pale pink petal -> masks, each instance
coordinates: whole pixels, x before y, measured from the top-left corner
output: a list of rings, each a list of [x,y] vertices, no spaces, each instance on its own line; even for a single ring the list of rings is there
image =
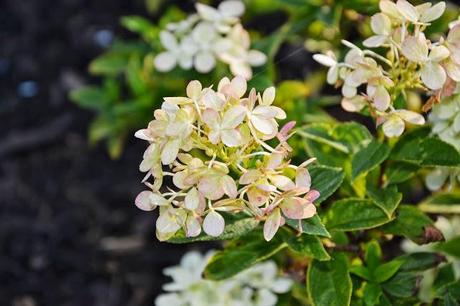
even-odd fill
[[[189,237],[194,237],[198,236],[201,232],[201,226],[198,218],[196,218],[192,215],[189,215],[187,218],[185,226],[186,236]]]
[[[171,164],[176,158],[179,151],[180,145],[180,139],[175,139],[167,142],[162,151],[161,158],[163,164],[166,165]]]
[[[363,45],[369,48],[373,48],[381,46],[387,41],[387,36],[383,35],[376,35],[372,36],[363,41]]]
[[[262,97],[262,104],[265,105],[271,105],[273,102],[275,98],[276,92],[275,87],[271,86],[264,90]]]
[[[447,76],[446,72],[442,66],[440,64],[433,62],[430,61],[423,66],[420,72],[421,74],[421,78],[424,84],[429,88],[433,90],[436,90],[442,88],[446,80]]]
[[[268,218],[266,220],[264,224],[263,233],[264,233],[264,237],[266,241],[270,241],[274,236],[278,230],[280,226],[281,220],[281,215],[280,210],[279,208],[275,208]]]
[[[221,138],[221,132],[218,130],[213,130],[208,133],[208,138],[212,144],[216,144],[220,142]]]
[[[410,36],[406,37],[402,45],[402,52],[405,57],[414,62],[422,63],[428,60],[428,45],[424,36],[422,35],[416,36],[418,37]]]
[[[245,93],[247,89],[247,83],[245,78],[240,76],[235,76],[231,81],[231,85],[233,90],[236,95],[237,99],[238,98],[242,97]]]
[[[198,190],[194,187],[187,192],[187,193],[184,200],[185,208],[187,208],[189,210],[194,210],[198,208],[200,200],[199,198],[199,194]]]
[[[382,12],[386,14],[386,15],[395,19],[399,19],[401,17],[401,13],[400,15],[398,8],[394,2],[389,0],[381,0],[379,3],[379,7]]]
[[[304,198],[309,202],[312,203],[317,199],[321,196],[320,195],[319,191],[312,189],[306,194]]]
[[[287,218],[292,219],[302,219],[304,214],[304,206],[306,206],[308,202],[308,201],[302,198],[298,197],[291,197],[286,199],[279,205],[283,213]]]
[[[274,185],[279,189],[283,191],[286,191],[294,188],[295,186],[294,182],[289,178],[283,175],[272,175],[274,176],[270,176],[270,180],[273,185]]]
[[[405,126],[404,121],[399,117],[395,115],[391,115],[383,124],[382,127],[384,134],[388,137],[398,137],[403,133]]]
[[[231,177],[227,175],[221,177],[220,182],[225,194],[231,198],[236,198],[238,194],[237,187],[235,182],[232,177]]]
[[[429,59],[435,62],[438,62],[443,60],[449,57],[450,53],[449,49],[444,46],[440,45],[441,46],[436,46],[432,48],[429,55]]]
[[[219,113],[215,110],[211,108],[207,108],[202,114],[202,118],[203,122],[213,129],[219,129],[220,127],[220,118]]]
[[[384,86],[378,86],[375,91],[375,93],[373,96],[373,101],[375,106],[379,111],[383,111],[387,110],[390,105],[391,101],[391,98],[388,92]]]
[[[235,147],[240,145],[242,141],[242,139],[241,135],[237,130],[233,129],[225,129],[227,130],[222,130],[220,134],[221,139],[224,144],[229,147]]]
[[[222,120],[222,128],[227,129],[233,129],[237,127],[238,125],[242,123],[246,115],[246,108],[240,105],[237,105],[232,107],[228,110],[225,113]]]
[[[446,3],[442,1],[441,1],[423,12],[421,18],[420,16],[420,21],[425,22],[430,22],[435,20],[442,16],[446,8]]]
[[[202,90],[202,86],[200,82],[196,80],[194,80],[188,83],[190,84],[187,85],[186,92],[188,97],[193,99],[197,99],[200,95]]]
[[[460,65],[455,64],[451,59],[449,59],[443,62],[443,66],[445,69],[449,77],[456,82],[460,82]]]
[[[403,119],[403,120],[412,124],[419,125],[423,125],[425,122],[425,120],[423,116],[422,115],[415,112],[410,111],[400,109],[402,110],[396,110],[395,113],[396,114]]]
[[[258,170],[254,169],[251,169],[244,173],[243,173],[239,180],[239,184],[245,185],[250,184],[258,179],[261,175],[261,174]]]
[[[295,181],[296,187],[301,187],[310,188],[311,184],[311,177],[308,170],[305,168],[297,168],[296,173]]]
[[[223,217],[220,214],[213,210],[211,210],[206,216],[203,222],[203,229],[205,233],[211,236],[216,237],[222,234],[224,230],[225,226],[225,221]]]
[[[150,195],[154,193],[150,191],[142,191],[142,192],[138,194],[135,200],[135,205],[140,209],[144,211],[151,211],[155,209],[157,207],[156,206],[150,199]]]
[[[253,115],[252,117],[251,115],[251,122],[258,131],[264,134],[269,135],[270,135],[277,131],[277,127],[275,123],[271,120],[266,119],[258,116]]]
[[[224,194],[224,190],[220,184],[219,179],[217,176],[211,176],[207,175],[200,179],[198,186],[198,190],[207,198],[211,200],[217,200],[221,198]]]
[[[386,15],[382,13],[377,13],[371,17],[371,27],[374,33],[379,35],[382,36],[386,36],[390,34],[391,32],[391,22],[390,18]]]
[[[316,207],[315,205],[311,203],[307,203],[307,204],[303,206],[302,220],[303,219],[310,218],[316,215]]]
[[[248,198],[250,203],[257,206],[261,206],[261,205],[265,204],[268,199],[269,195],[269,192],[265,191],[255,187],[250,187],[247,192]]]
[[[399,12],[402,15],[408,20],[412,22],[417,22],[419,18],[420,17],[418,12],[412,4],[405,0],[398,0],[396,4]]]

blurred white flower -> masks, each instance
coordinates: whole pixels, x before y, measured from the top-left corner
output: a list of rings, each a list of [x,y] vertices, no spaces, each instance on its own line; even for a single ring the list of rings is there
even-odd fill
[[[185,254],[181,260],[180,265],[164,269],[164,274],[171,277],[173,281],[163,286],[164,290],[169,292],[158,296],[155,301],[155,306],[272,306],[276,305],[278,299],[277,294],[285,293],[289,291],[293,283],[291,279],[279,276],[278,270],[276,264],[271,261],[258,264],[231,278],[221,281],[214,281],[203,279],[202,276],[204,269],[213,252],[211,251],[204,256],[197,252],[192,251]]]
[[[260,66],[266,62],[266,55],[258,50],[250,50],[250,40],[249,33],[241,26],[239,18],[244,12],[244,2],[233,0],[228,0],[220,3],[217,9],[210,6],[198,3],[196,7],[198,14],[193,14],[183,21],[168,24],[165,30],[160,33],[160,41],[165,50],[157,55],[153,61],[158,71],[165,72],[170,71],[178,66],[185,70],[194,69],[201,73],[209,73],[216,65],[216,61],[219,60],[229,65],[230,70],[235,76],[240,75],[249,80],[252,76],[252,66]]]

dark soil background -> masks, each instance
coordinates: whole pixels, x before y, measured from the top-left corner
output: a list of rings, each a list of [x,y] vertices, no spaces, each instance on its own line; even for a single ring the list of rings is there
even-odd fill
[[[104,147],[88,148],[86,135],[87,127],[93,115],[72,104],[67,97],[68,91],[85,83],[98,81],[89,79],[87,68],[89,61],[104,50],[114,36],[126,35],[117,24],[122,15],[137,14],[145,15],[144,1],[138,0],[59,0],[1,0],[0,5],[0,305],[27,306],[52,305],[75,306],[152,305],[166,279],[161,272],[165,266],[176,264],[187,249],[207,246],[172,245],[158,242],[154,235],[155,213],[149,214],[134,208],[133,199],[142,188],[140,181],[143,175],[136,170],[146,144],[133,139],[129,142],[121,159],[114,161],[109,159]]]

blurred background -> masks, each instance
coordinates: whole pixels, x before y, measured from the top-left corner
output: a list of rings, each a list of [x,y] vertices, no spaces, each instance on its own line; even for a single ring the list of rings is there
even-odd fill
[[[161,272],[162,268],[177,263],[184,252],[192,246],[158,243],[154,233],[154,214],[144,213],[133,206],[134,197],[143,188],[140,182],[142,175],[137,169],[146,145],[128,136],[123,155],[117,161],[110,158],[104,146],[88,146],[87,128],[94,115],[70,102],[68,96],[69,91],[88,83],[97,83],[98,79],[91,79],[87,71],[89,61],[104,51],[112,42],[115,36],[129,36],[119,25],[120,16],[133,14],[148,15],[145,1],[105,0],[92,1],[78,0],[23,0],[1,0],[0,5],[0,258],[0,305],[28,306],[43,305],[152,305],[162,283],[166,281]]]

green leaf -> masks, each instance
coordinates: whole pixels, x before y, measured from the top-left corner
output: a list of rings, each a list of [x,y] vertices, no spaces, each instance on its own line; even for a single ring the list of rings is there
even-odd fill
[[[394,212],[400,203],[402,199],[402,193],[399,193],[396,186],[390,186],[386,188],[382,189],[378,189],[368,186],[367,193],[371,200],[387,214],[388,218],[391,218]]]
[[[455,213],[460,214],[460,193],[456,192],[446,193],[437,194],[427,199],[417,206],[423,211],[429,213]]]
[[[364,287],[363,294],[363,298],[366,306],[373,306],[378,304],[381,294],[382,296],[382,291],[379,285],[378,284],[370,283],[366,283]]]
[[[446,242],[442,243],[441,243],[436,246],[436,250],[440,251],[449,255],[456,257],[460,259],[460,236],[458,236]]]
[[[441,256],[435,253],[429,252],[418,252],[416,253],[412,253],[397,257],[397,259],[403,261],[403,263],[400,268],[400,271],[417,271],[421,272],[435,267],[440,263],[446,260]]]
[[[407,298],[413,296],[417,289],[417,284],[421,278],[418,274],[411,272],[398,272],[396,275],[386,282],[381,285],[385,292],[395,297],[400,298]]]
[[[118,52],[108,52],[94,59],[90,64],[89,69],[90,73],[97,75],[116,75],[124,71],[128,63],[129,58],[126,54]]]
[[[309,171],[312,178],[312,188],[320,192],[320,196],[315,202],[315,204],[319,204],[331,196],[340,186],[343,181],[345,175],[342,169],[332,167],[315,165],[311,167],[310,166]]]
[[[404,134],[397,142],[392,149],[390,156],[391,159],[401,161],[411,162],[419,165],[421,156],[422,156],[421,145],[422,140],[426,138],[430,134],[431,130],[429,126],[425,126],[420,128],[414,129]]]
[[[252,231],[258,226],[259,222],[253,218],[246,218],[229,220],[226,217],[226,225],[224,231],[220,236],[216,237],[206,235],[203,231],[199,236],[195,237],[186,237],[185,232],[182,230],[178,231],[173,237],[168,240],[168,242],[173,243],[186,243],[202,241],[227,240],[242,236]]]
[[[442,292],[445,291],[446,286],[454,282],[456,278],[454,269],[453,268],[453,263],[449,263],[440,267],[437,271],[436,277],[433,283],[433,288],[438,295],[442,295]]]
[[[307,273],[307,288],[309,296],[313,305],[321,306],[325,305],[330,306],[341,306],[350,305],[352,290],[352,284],[348,269],[346,256],[341,253],[334,253],[332,260],[325,262],[314,260],[309,265]]]
[[[393,161],[388,164],[386,168],[384,173],[385,177],[385,185],[387,186],[392,184],[396,184],[404,182],[408,180],[414,176],[419,167],[418,165],[409,162],[399,161]]]
[[[122,26],[129,30],[129,31],[143,35],[145,35],[149,33],[150,32],[155,31],[156,27],[154,24],[153,24],[147,19],[143,17],[139,16],[124,16],[121,18],[121,22]]]
[[[104,104],[108,102],[107,99],[108,98],[104,91],[101,88],[93,86],[89,86],[70,91],[70,99],[81,107],[94,110],[101,110]]]
[[[390,148],[386,144],[378,142],[377,140],[372,140],[366,147],[357,152],[354,156],[352,160],[352,179],[354,179],[360,175],[360,174],[368,172],[375,168],[387,158],[390,152]]]
[[[365,258],[365,262],[367,267],[372,271],[373,271],[381,264],[382,252],[380,246],[377,241],[373,240],[366,245]]]
[[[350,267],[350,273],[354,274],[357,276],[366,280],[370,280],[372,279],[372,275],[368,268],[364,266],[360,265],[358,266],[354,266]]]
[[[442,233],[434,227],[431,219],[418,209],[416,207],[407,205],[401,205],[398,210],[396,219],[382,227],[383,232],[400,236],[404,236],[419,244],[423,244],[443,240]]]
[[[403,263],[404,261],[396,259],[385,263],[381,265],[376,268],[373,274],[373,280],[377,282],[377,283],[381,283],[386,281],[392,277],[398,270]]]
[[[330,230],[335,229],[345,231],[352,231],[372,228],[380,226],[391,221],[383,211],[370,200],[355,198],[350,198],[344,199],[335,202],[326,213],[325,220],[326,227]]]
[[[453,146],[439,139],[435,138],[426,138],[421,144],[421,149],[423,153],[423,157],[421,161],[421,166],[443,166],[460,167],[460,154],[458,150]]]
[[[313,258],[322,261],[326,261],[331,259],[329,255],[324,248],[319,238],[315,236],[304,234],[297,236],[289,237],[286,241],[290,248],[301,255]]]
[[[283,240],[281,231],[270,241],[265,241],[262,236],[261,231],[256,231],[243,237],[222,251],[218,251],[210,260],[204,271],[205,278],[212,280],[221,280],[231,277],[244,270],[256,264],[269,258],[287,246],[287,245]]]
[[[320,217],[316,215],[310,218],[301,220],[300,225],[301,223],[301,232],[305,234],[320,236],[331,238],[330,234],[322,223]],[[286,219],[286,224],[295,229],[299,229],[299,222],[298,220]]]

